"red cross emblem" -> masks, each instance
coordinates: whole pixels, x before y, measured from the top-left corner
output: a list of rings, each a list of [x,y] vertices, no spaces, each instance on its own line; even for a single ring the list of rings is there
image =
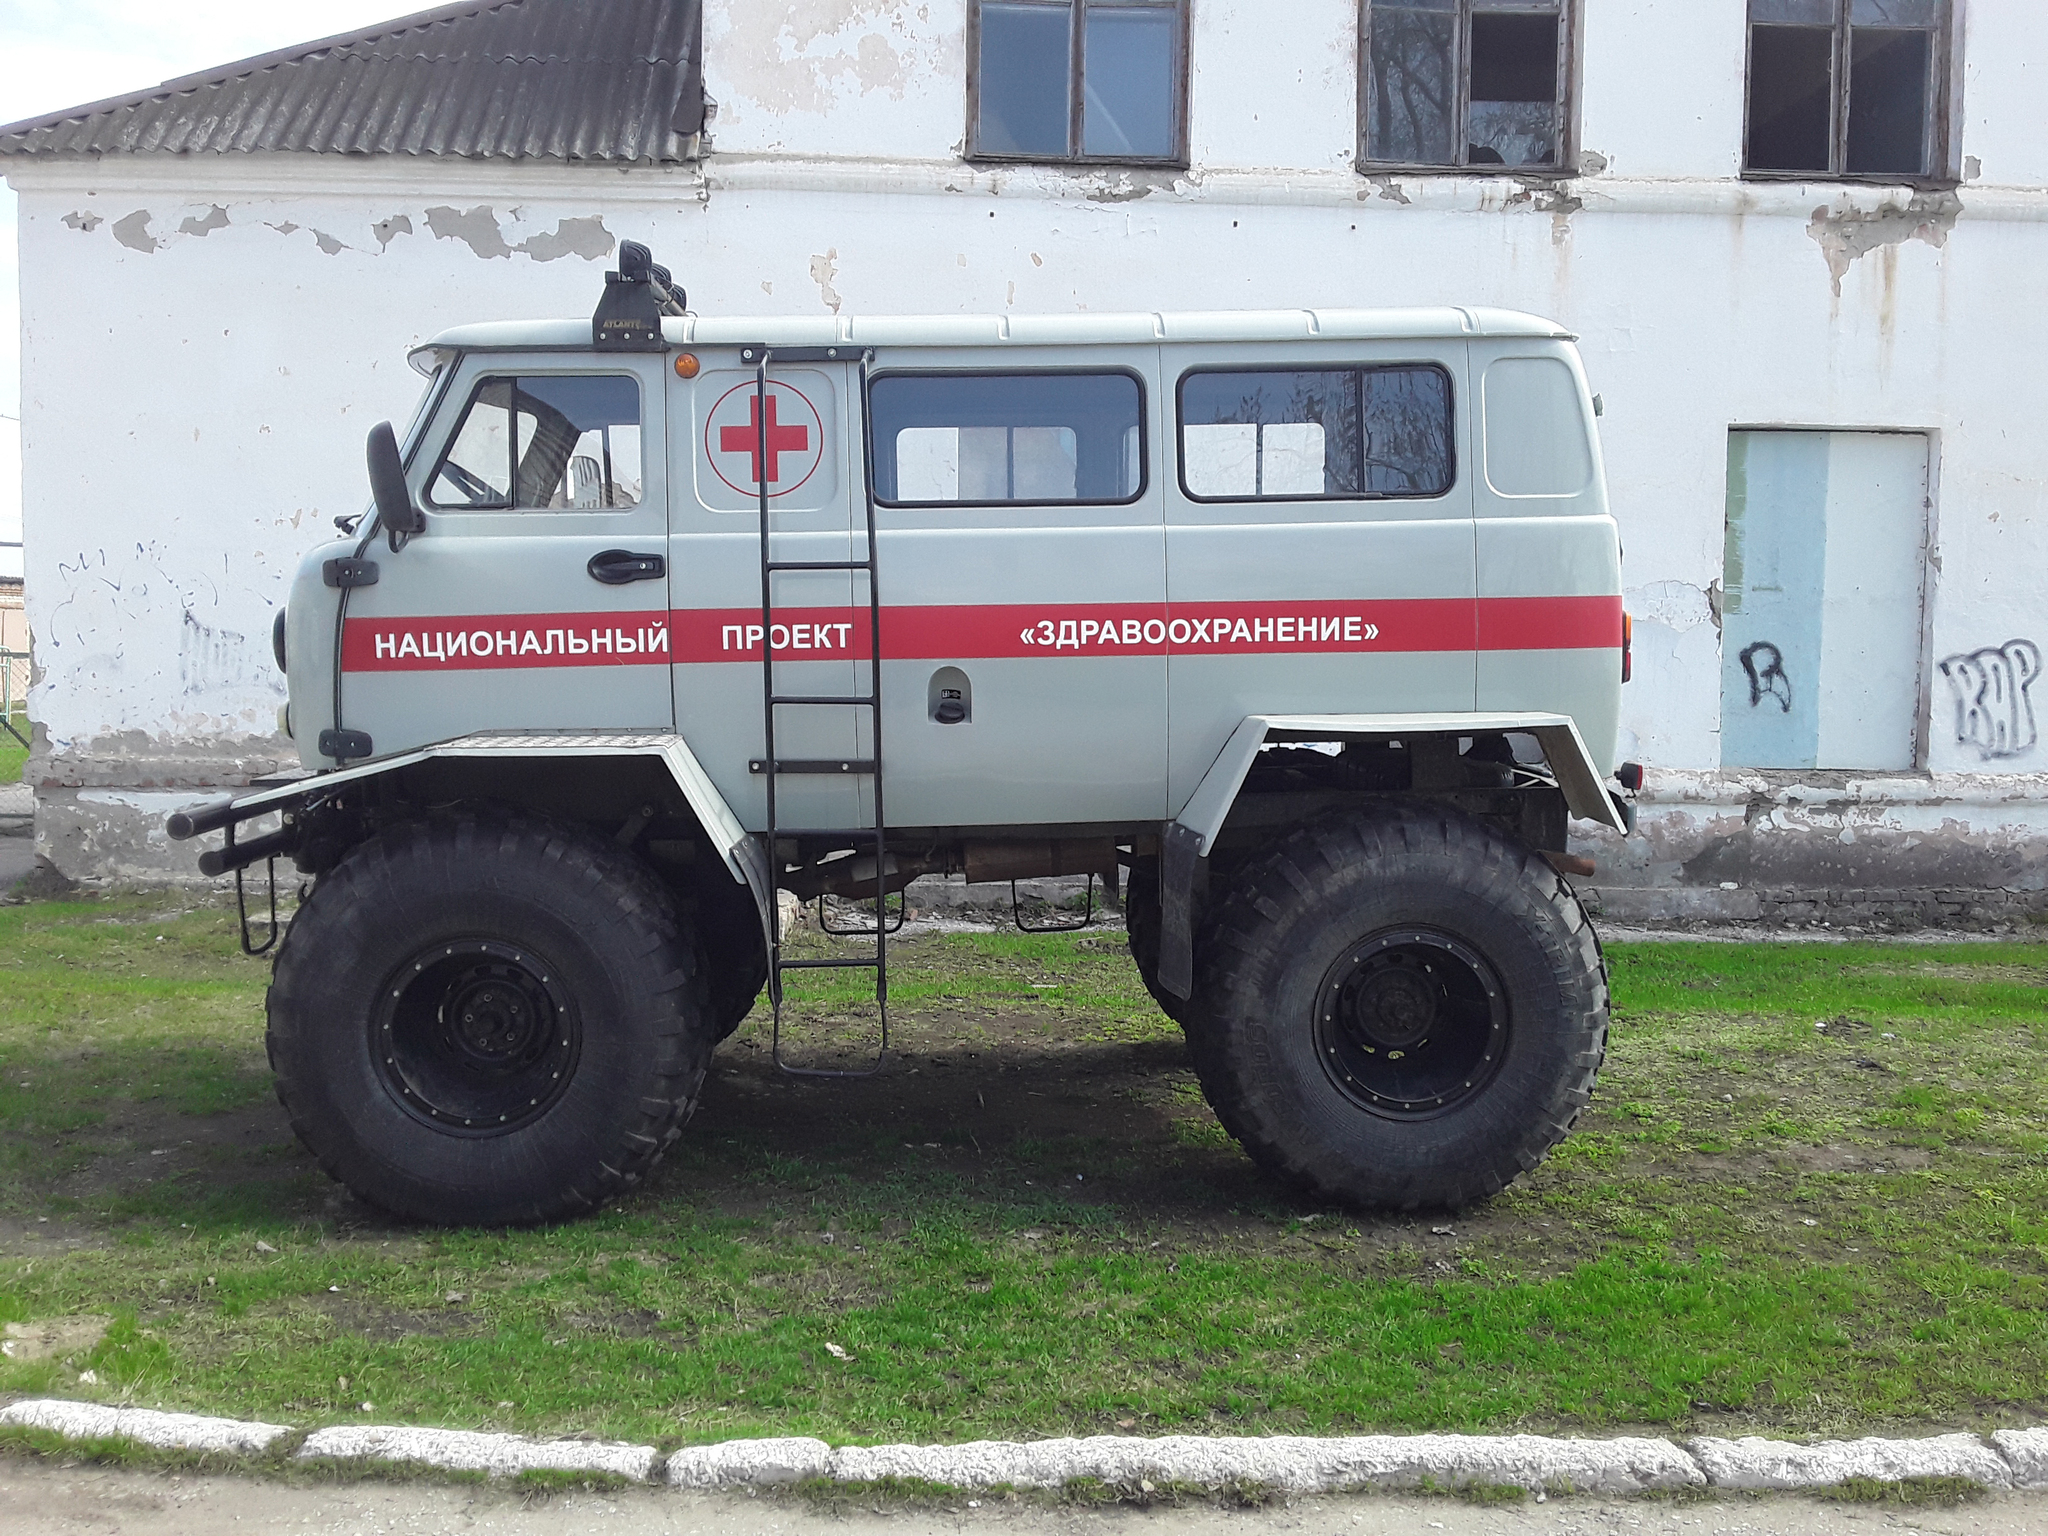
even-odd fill
[[[758,496],[762,480],[765,447],[766,480],[771,498],[789,495],[811,478],[823,458],[824,434],[821,416],[808,398],[790,384],[771,380],[764,403],[751,380],[726,392],[707,415],[705,433],[706,457],[722,482],[749,498]],[[762,427],[765,402],[765,441]]]

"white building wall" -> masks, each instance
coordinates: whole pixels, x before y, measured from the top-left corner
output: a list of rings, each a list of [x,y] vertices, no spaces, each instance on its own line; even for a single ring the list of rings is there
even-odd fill
[[[1282,32],[1252,0],[1195,0],[1189,171],[970,166],[964,162],[964,7],[821,0],[778,10],[709,0],[706,89],[718,104],[702,167],[662,171],[259,155],[8,164],[21,204],[29,588],[39,651],[49,849],[74,872],[149,868],[162,851],[60,810],[70,789],[201,784],[290,755],[271,724],[281,696],[268,656],[268,622],[299,553],[364,501],[361,438],[375,420],[405,416],[417,388],[403,351],[446,324],[589,311],[616,238],[648,241],[707,313],[1016,311],[1457,303],[1533,309],[1574,327],[1607,412],[1602,428],[1637,637],[1624,746],[1653,768],[1654,836],[1611,856],[1635,879],[1664,882],[1806,876],[1835,884],[2048,884],[2048,748],[1990,760],[1958,730],[1939,662],[2024,638],[2048,644],[2048,511],[2042,505],[2037,374],[2048,310],[2027,300],[2048,257],[2048,151],[2037,142],[2048,7],[1970,4],[1962,143],[1972,177],[1958,194],[1739,182],[1744,37],[1742,0],[1588,0],[1582,25],[1581,180],[1358,177],[1355,4],[1300,0]],[[1928,779],[1867,790],[1765,786],[1781,809],[1758,821],[1755,777],[1720,774],[1719,585],[1729,428],[1772,425],[1923,430],[1934,446],[1929,595],[1916,691]],[[1842,826],[1792,802],[1830,799]],[[1788,834],[1759,852],[1759,826]]]

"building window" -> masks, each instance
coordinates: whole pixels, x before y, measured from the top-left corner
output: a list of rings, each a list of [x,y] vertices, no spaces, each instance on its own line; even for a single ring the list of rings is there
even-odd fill
[[[970,80],[971,155],[988,159],[1182,163],[1185,158],[1187,0],[982,0],[974,6]]]
[[[1571,125],[1571,62],[1576,0],[1369,0],[1363,11],[1362,166],[1475,172],[1568,169]]]
[[[1947,159],[1946,104],[1951,7],[1948,0],[1750,0],[1745,171],[1766,176],[1841,177],[1914,180],[1940,175]]]

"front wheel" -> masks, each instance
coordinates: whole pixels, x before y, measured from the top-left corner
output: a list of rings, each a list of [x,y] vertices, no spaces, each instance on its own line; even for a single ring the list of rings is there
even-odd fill
[[[268,996],[268,1048],[280,1098],[299,1137],[327,1171],[365,1201],[402,1217],[443,1224],[492,1225],[543,1222],[586,1212],[640,1179],[675,1137],[693,1106],[714,1041],[698,943],[679,923],[673,901],[649,872],[613,845],[546,821],[513,817],[407,824],[370,839],[319,881],[285,936]]]
[[[1489,1196],[1538,1163],[1565,1136],[1590,1097],[1605,1048],[1609,996],[1603,957],[1578,898],[1545,861],[1474,819],[1446,809],[1387,806],[1312,822],[1242,867],[1206,928],[1188,1034],[1200,1080],[1221,1121],[1261,1165],[1298,1186],[1356,1204],[1379,1208],[1456,1207]]]

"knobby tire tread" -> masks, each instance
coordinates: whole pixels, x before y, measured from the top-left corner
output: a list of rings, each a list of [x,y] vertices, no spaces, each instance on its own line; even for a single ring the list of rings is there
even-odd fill
[[[698,1101],[713,1044],[704,958],[665,887],[644,865],[610,843],[533,815],[478,814],[402,824],[373,837],[320,879],[292,919],[278,951],[267,997],[266,1047],[279,1099],[297,1135],[327,1174],[369,1205],[415,1219],[485,1225],[541,1223],[584,1214],[639,1183],[677,1138]],[[537,889],[593,915],[636,970],[629,989],[649,1051],[635,1098],[605,1130],[609,1144],[534,1196],[478,1218],[468,1211],[422,1208],[422,1202],[380,1187],[343,1137],[338,1139],[325,1086],[298,1075],[319,1056],[315,1035],[326,1030],[361,1030],[367,1020],[334,1017],[327,1007],[342,968],[368,953],[367,964],[383,964],[373,915],[416,897],[422,887],[445,892],[481,891],[533,898]],[[585,1019],[586,1032],[609,1021]]]
[[[1605,1051],[1609,1012],[1608,971],[1598,939],[1575,891],[1537,854],[1454,809],[1390,804],[1333,813],[1298,828],[1241,866],[1206,921],[1197,947],[1196,1005],[1185,1024],[1192,1058],[1207,1098],[1223,1126],[1261,1166],[1297,1188],[1380,1209],[1455,1208],[1489,1197],[1538,1164],[1574,1127],[1591,1098]],[[1286,948],[1309,914],[1370,895],[1376,870],[1437,870],[1476,907],[1489,906],[1523,923],[1555,972],[1560,1019],[1523,1018],[1518,1028],[1553,1028],[1546,1081],[1511,1123],[1481,1114],[1468,1146],[1446,1166],[1362,1166],[1303,1133],[1301,1106],[1276,1089],[1275,1055],[1289,1048],[1285,1032],[1308,1021],[1272,1018],[1271,998],[1290,958]],[[1493,1090],[1489,1087],[1469,1108],[1483,1111]],[[1385,1122],[1364,1127],[1383,1134]]]

